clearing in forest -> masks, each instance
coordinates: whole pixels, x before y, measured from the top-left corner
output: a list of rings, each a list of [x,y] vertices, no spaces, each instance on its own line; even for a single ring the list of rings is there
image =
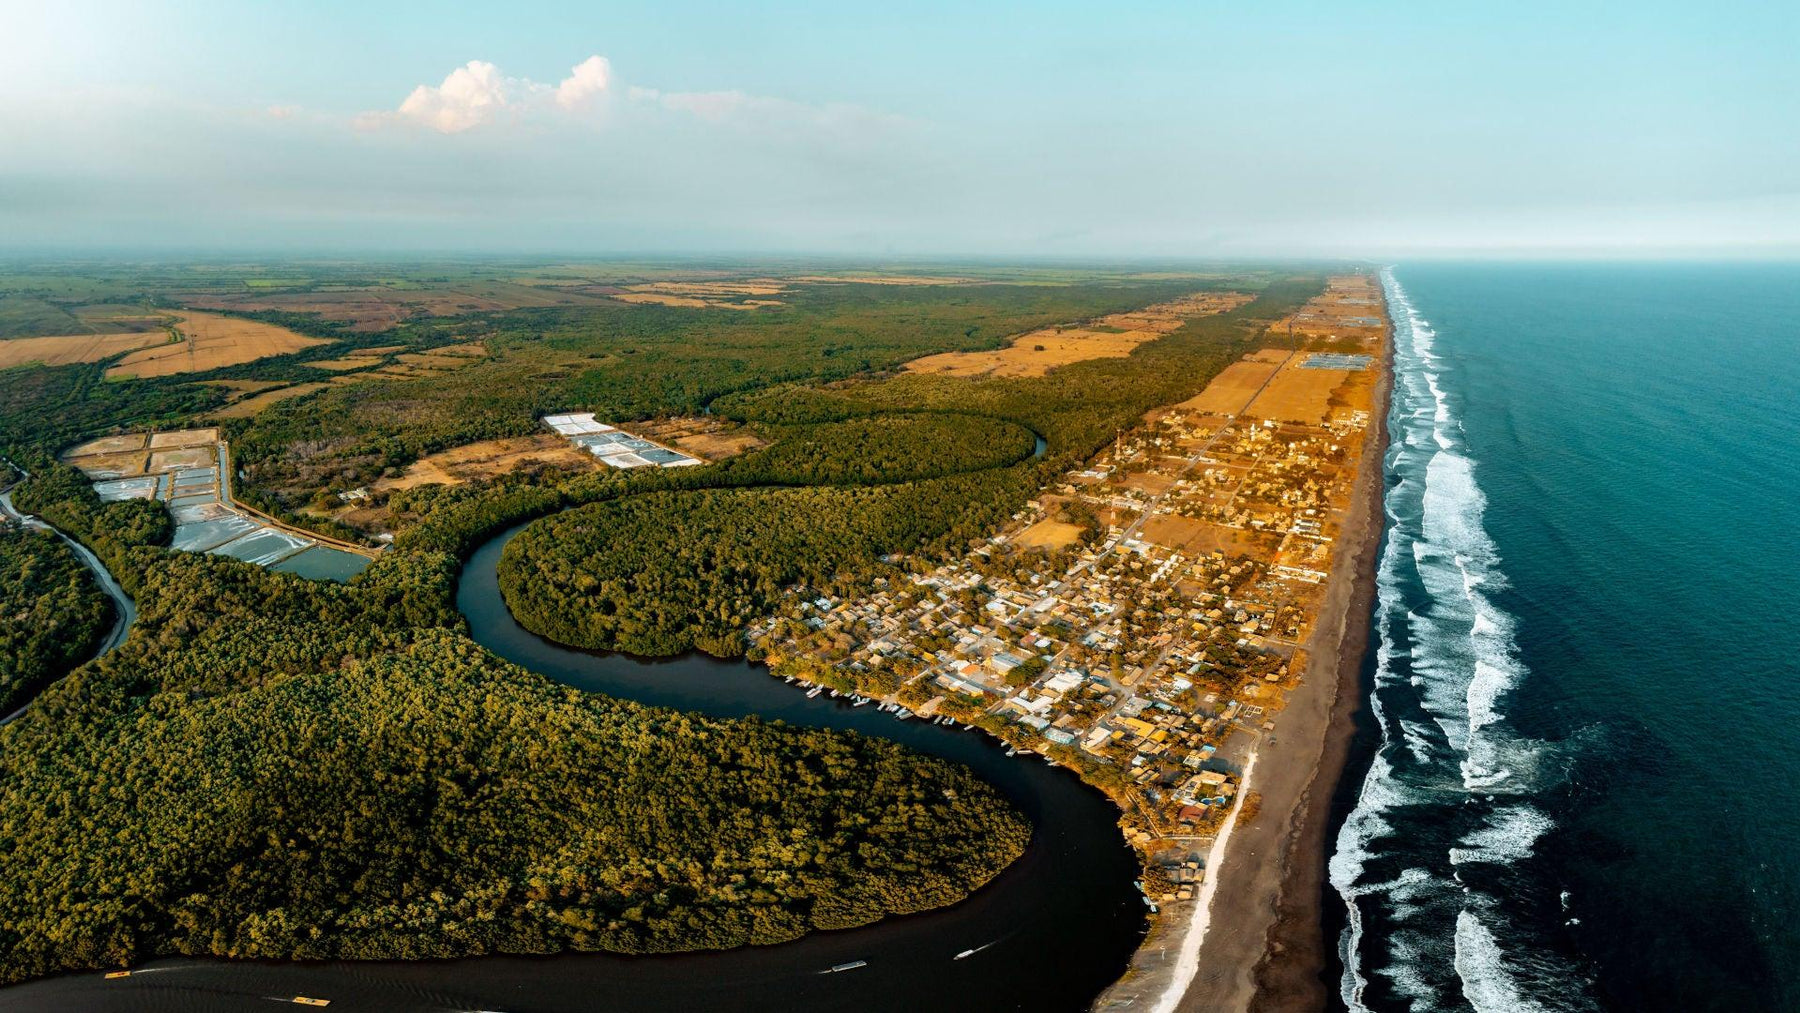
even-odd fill
[[[676,417],[637,423],[634,428],[645,439],[671,446],[708,461],[717,461],[765,446],[766,441],[742,425],[711,417]]]
[[[1016,336],[1004,348],[988,351],[938,353],[910,361],[904,368],[909,372],[940,375],[1016,377],[1041,376],[1059,366],[1090,359],[1127,357],[1140,345],[1177,330],[1190,318],[1226,312],[1251,300],[1251,295],[1234,292],[1200,292],[1138,311],[1108,315],[1088,324],[1049,327]]]
[[[245,418],[254,416],[274,403],[305,395],[330,385],[322,382],[308,382],[275,388],[248,396],[212,413],[214,418]]]
[[[379,479],[370,489],[377,491],[401,490],[429,484],[455,485],[505,475],[533,462],[556,467],[590,470],[600,466],[596,457],[555,433],[499,439],[469,444],[426,456],[410,464],[400,476]]]
[[[203,371],[288,353],[328,342],[324,339],[306,337],[276,325],[195,311],[182,311],[176,315],[175,328],[184,336],[182,341],[164,344],[134,352],[106,371],[108,378],[151,377]]]

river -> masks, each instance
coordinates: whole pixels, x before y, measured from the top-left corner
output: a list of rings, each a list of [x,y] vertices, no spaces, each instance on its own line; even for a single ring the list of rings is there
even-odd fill
[[[500,597],[495,567],[504,546],[524,524],[481,545],[464,566],[456,600],[476,641],[503,658],[576,688],[727,718],[749,716],[881,736],[967,765],[1006,794],[1033,821],[1036,831],[1027,853],[993,881],[957,906],[851,930],[819,933],[779,946],[653,957],[581,954],[426,962],[327,962],[314,964],[170,960],[152,962],[129,978],[108,980],[92,973],[33,982],[0,993],[8,1010],[231,1010],[267,1008],[267,997],[309,996],[331,1000],[331,1008],[356,1010],[653,1011],[815,1011],[1028,1010],[1039,1013],[1081,1012],[1123,972],[1146,927],[1145,907],[1135,885],[1138,863],[1118,831],[1113,804],[1070,772],[1030,757],[1010,757],[988,736],[883,713],[824,696],[812,699],[755,665],[692,655],[656,661],[565,648],[518,627]],[[831,966],[866,960],[854,970],[826,973]]]
[[[96,577],[97,582],[113,603],[113,624],[93,655],[82,662],[90,661],[112,651],[124,643],[136,615],[135,606],[112,575],[89,549],[72,538],[37,518],[20,513],[14,506],[9,493],[0,493],[0,514],[11,518],[28,527],[53,532],[68,546]],[[0,727],[20,717],[30,705],[30,701],[0,719]]]

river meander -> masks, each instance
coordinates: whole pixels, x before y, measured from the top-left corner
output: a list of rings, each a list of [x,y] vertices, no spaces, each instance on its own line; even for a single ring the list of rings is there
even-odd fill
[[[495,566],[518,526],[489,540],[472,555],[462,571],[457,600],[475,641],[507,660],[579,689],[728,718],[752,717],[878,735],[965,764],[1006,794],[1035,823],[1034,841],[1018,861],[964,902],[939,911],[890,919],[859,929],[820,933],[780,946],[650,957],[579,953],[539,957],[483,957],[452,961],[291,963],[163,960],[120,980],[89,973],[30,983],[1,992],[9,1010],[232,1010],[266,1007],[268,997],[310,996],[332,1000],[332,1009],[373,1010],[635,1011],[756,1010],[826,1011],[1017,1010],[1079,1012],[1123,972],[1146,927],[1145,907],[1136,888],[1137,862],[1116,827],[1117,810],[1072,773],[1029,756],[1010,757],[986,735],[910,720],[823,696],[811,699],[756,665],[695,655],[652,661],[562,647],[531,634],[514,621],[500,596]],[[867,964],[833,974],[829,968],[858,961]]]

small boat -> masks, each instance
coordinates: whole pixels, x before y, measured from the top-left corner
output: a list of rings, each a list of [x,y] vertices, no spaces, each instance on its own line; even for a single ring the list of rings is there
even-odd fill
[[[789,684],[796,682],[793,676],[789,675],[790,676],[784,676],[784,681]]]
[[[902,720],[907,720],[914,716],[912,712],[906,708],[900,707],[895,712],[898,717]]]
[[[953,959],[958,960],[965,959],[976,954],[979,950],[975,949],[967,949],[957,954]]]
[[[1016,756],[1018,751],[1013,748],[1008,748],[1005,754],[1006,756],[1011,757]]]
[[[854,707],[859,707],[867,705],[873,701],[871,699],[859,696],[855,698]]]
[[[857,969],[868,965],[866,960],[858,960],[831,966],[825,973],[837,973]]]
[[[1055,766],[1056,762],[1053,758],[1046,756],[1043,761],[1048,765]]]
[[[823,691],[823,687],[819,687],[815,686],[805,694],[809,699],[818,697]]]
[[[830,692],[830,696],[833,698],[838,698],[840,695],[839,691],[832,689]]]

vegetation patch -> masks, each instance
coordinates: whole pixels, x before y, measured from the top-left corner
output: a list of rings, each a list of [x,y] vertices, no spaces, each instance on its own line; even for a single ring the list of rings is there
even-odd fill
[[[42,686],[88,657],[104,638],[114,618],[112,605],[92,574],[71,549],[50,532],[35,530],[0,519],[0,715],[11,713]]]

